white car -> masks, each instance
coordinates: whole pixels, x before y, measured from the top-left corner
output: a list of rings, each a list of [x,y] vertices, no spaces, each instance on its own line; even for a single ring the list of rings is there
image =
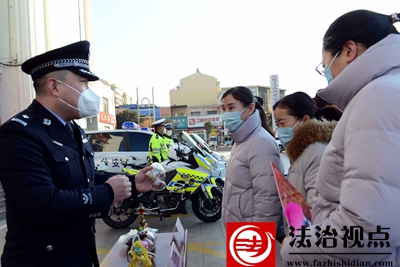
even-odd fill
[[[123,166],[119,163],[122,161],[127,161],[132,162],[132,158],[134,160],[134,164],[138,165],[147,164],[149,155],[148,148],[150,139],[154,133],[147,130],[130,130],[125,129],[123,130],[103,130],[87,131],[86,134],[89,142],[95,154],[94,157],[95,165],[98,166],[100,162],[108,161],[108,172],[121,172]]]

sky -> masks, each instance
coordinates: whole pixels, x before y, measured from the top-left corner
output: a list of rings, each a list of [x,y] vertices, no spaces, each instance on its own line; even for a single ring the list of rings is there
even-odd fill
[[[367,9],[389,15],[393,12],[400,12],[399,0],[366,0],[362,1],[340,0],[329,1],[299,0],[274,1],[269,0],[114,0],[92,0],[93,24],[93,41],[91,49],[94,60],[94,74],[127,92],[136,100],[136,87],[139,92],[139,102],[147,103],[142,101],[144,97],[152,99],[152,88],[154,88],[154,103],[158,106],[169,106],[169,90],[179,85],[181,79],[194,74],[198,68],[201,73],[218,78],[221,87],[227,87],[257,85],[270,86],[270,75],[279,74],[279,88],[287,89],[286,94],[303,91],[313,97],[318,89],[324,88],[327,84],[326,79],[318,74],[314,69],[322,60],[322,38],[331,23],[340,15],[356,9]],[[395,26],[400,30],[400,25]]]

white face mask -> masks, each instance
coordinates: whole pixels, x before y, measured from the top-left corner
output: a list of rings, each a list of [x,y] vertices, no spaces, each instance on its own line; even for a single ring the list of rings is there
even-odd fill
[[[163,132],[163,134],[166,134],[166,129],[164,127]]]
[[[168,130],[166,133],[166,135],[171,136],[172,134],[172,130]]]
[[[76,110],[78,110],[81,118],[93,117],[98,115],[100,108],[100,97],[90,88],[87,89],[81,93],[75,88],[59,80],[56,80],[59,82],[74,90],[80,94],[80,96],[78,100],[78,107],[75,107],[68,103],[58,97],[59,101]]]

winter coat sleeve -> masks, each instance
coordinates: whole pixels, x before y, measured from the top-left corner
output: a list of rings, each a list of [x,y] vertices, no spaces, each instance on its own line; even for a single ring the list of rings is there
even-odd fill
[[[254,200],[254,221],[266,221],[279,223],[281,214],[281,206],[277,189],[270,162],[271,161],[277,166],[281,166],[280,157],[280,152],[272,138],[261,142],[252,142],[250,150],[252,152],[248,161],[250,174],[252,181]]]
[[[309,146],[303,153],[299,160],[301,160],[302,168],[300,168],[304,171],[298,179],[304,179],[304,187],[306,194],[305,196],[310,210],[311,210],[313,205],[315,201],[316,191],[315,186],[318,172],[321,160],[325,149],[327,144],[318,142],[319,143],[314,143]]]
[[[340,203],[321,224],[307,227],[307,237],[310,247],[298,247],[298,243],[294,243],[292,247],[287,239],[281,250],[284,265],[288,267],[288,261],[305,261],[312,262],[316,260],[325,261],[356,259],[368,261],[372,264],[377,261],[381,261],[390,256],[376,253],[393,253],[400,244],[400,233],[398,229],[400,214],[397,210],[400,197],[400,185],[398,181],[400,170],[398,159],[400,152],[400,106],[397,102],[400,97],[400,90],[379,90],[373,87],[363,89],[356,98],[352,100],[351,107],[345,110],[344,116],[347,121],[343,134],[343,155],[344,161],[342,178],[340,190]],[[363,243],[363,247],[356,245],[352,246],[342,238],[344,227],[348,229],[356,227],[360,231],[358,239]],[[381,246],[367,245],[371,239],[388,241],[390,246]],[[331,248],[323,247],[323,241],[318,247],[318,233],[321,241],[328,239],[336,245]],[[321,231],[328,230],[333,236],[324,236]],[[336,253],[336,254],[321,254],[325,252]],[[336,229],[337,235],[331,230]],[[346,111],[350,111],[347,118]],[[377,105],[378,102],[386,104]],[[338,254],[340,252],[348,254]],[[367,97],[362,95],[366,93]]]

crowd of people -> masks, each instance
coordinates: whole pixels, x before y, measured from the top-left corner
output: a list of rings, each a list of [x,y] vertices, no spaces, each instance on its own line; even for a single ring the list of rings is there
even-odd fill
[[[329,261],[354,259],[375,262],[391,261],[395,266],[400,266],[400,233],[396,229],[400,216],[396,211],[400,194],[399,172],[397,158],[400,151],[400,82],[400,36],[393,24],[399,21],[398,14],[385,15],[366,10],[355,10],[342,15],[332,23],[323,37],[322,62],[315,70],[326,78],[329,85],[312,98],[304,92],[295,92],[284,97],[274,104],[273,113],[281,143],[285,146],[290,165],[287,179],[304,197],[312,214],[312,224],[305,228],[309,244],[294,243],[296,237],[286,223],[270,162],[282,169],[278,147],[259,98],[255,98],[249,88],[238,86],[223,93],[222,102],[223,119],[234,144],[227,167],[222,208],[222,222],[276,222],[276,239],[282,243],[281,257],[285,266],[291,261]],[[89,88],[88,82],[100,79],[88,69],[89,42],[82,41],[44,53],[22,63],[22,70],[32,77],[36,95],[31,105],[0,126],[0,145],[5,153],[0,153],[0,179],[5,192],[8,230],[1,260],[3,266],[98,266],[94,235],[94,219],[105,216],[112,202],[119,201],[137,193],[151,191],[151,182],[146,173],[151,167],[145,168],[133,177],[99,174],[94,169],[93,152],[82,129],[73,120],[98,115],[100,98]],[[158,120],[153,125],[155,132],[149,144],[150,161],[155,162],[166,160],[168,148],[171,144],[172,126]],[[333,246],[328,246],[322,239],[336,237]],[[365,240],[378,242],[370,246],[362,244]]]
[[[274,104],[273,113],[281,143],[285,146],[290,165],[287,179],[305,198],[312,215],[312,224],[301,230],[304,235],[296,236],[294,229],[285,224],[285,237],[282,241],[280,214],[281,209],[269,162],[279,166],[279,151],[268,128],[263,125],[265,118],[258,116],[262,111],[247,88],[236,87],[226,92],[222,99],[223,116],[230,135],[235,142],[227,169],[223,205],[223,222],[253,222],[262,221],[277,222],[277,240],[282,242],[281,258],[284,265],[295,262],[335,262],[353,260],[368,264],[388,262],[394,266],[400,266],[400,235],[396,228],[400,217],[393,212],[399,201],[400,185],[397,180],[399,173],[396,155],[400,152],[400,120],[397,102],[400,96],[400,54],[396,52],[400,46],[400,36],[393,24],[399,21],[398,14],[385,15],[366,10],[356,10],[345,14],[333,22],[323,37],[322,60],[316,71],[327,78],[328,86],[319,91],[313,99],[304,92],[297,92],[284,97]]]
[[[324,108],[330,105],[344,111],[332,133],[330,141],[326,147],[321,159],[314,184],[315,193],[312,200],[312,224],[306,228],[312,246],[294,245],[286,239],[282,242],[281,255],[285,265],[288,261],[311,261],[357,260],[371,265],[380,262],[394,266],[400,266],[400,235],[396,228],[400,216],[393,213],[399,200],[399,192],[397,155],[400,151],[400,143],[398,139],[400,132],[397,100],[400,95],[400,54],[396,52],[400,44],[400,36],[393,24],[399,21],[398,14],[385,15],[366,10],[355,10],[342,15],[331,24],[323,38],[321,70],[316,69],[327,78],[328,86],[317,93],[318,97],[325,101]],[[321,236],[320,229],[326,230],[325,234],[336,237],[334,245],[321,242],[326,236]]]

